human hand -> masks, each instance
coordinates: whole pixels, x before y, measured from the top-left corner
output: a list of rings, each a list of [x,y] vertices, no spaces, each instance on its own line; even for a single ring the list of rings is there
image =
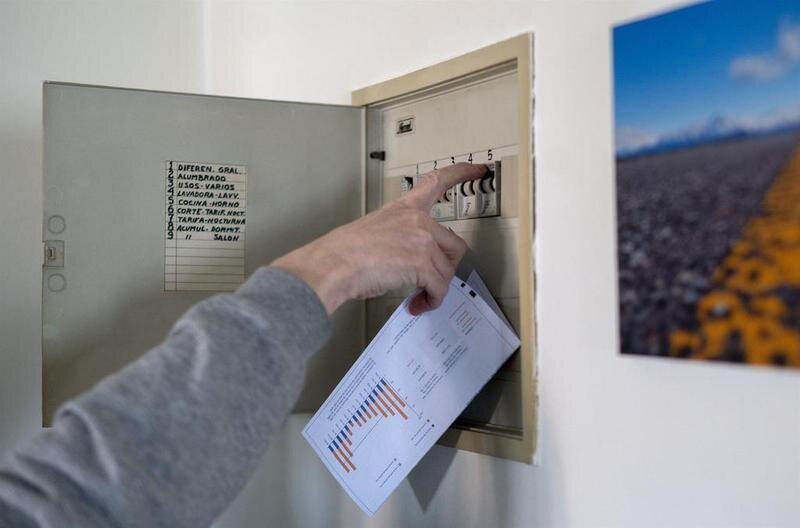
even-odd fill
[[[391,290],[407,287],[418,287],[423,289],[409,304],[410,314],[415,315],[437,308],[444,299],[457,266],[468,247],[462,239],[430,217],[431,208],[446,190],[462,182],[479,178],[485,174],[487,167],[481,164],[457,163],[425,174],[423,180],[410,192],[362,218],[338,228],[274,261],[271,266],[282,269],[304,280],[316,292],[329,314],[349,299],[365,299],[381,295]]]

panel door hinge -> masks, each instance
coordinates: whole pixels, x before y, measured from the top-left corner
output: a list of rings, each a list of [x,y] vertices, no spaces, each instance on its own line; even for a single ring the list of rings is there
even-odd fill
[[[44,259],[43,263],[43,267],[48,268],[64,268],[64,262],[65,248],[63,240],[48,240],[43,242]]]
[[[374,151],[369,153],[369,158],[372,159],[376,159],[378,160],[385,161],[386,158],[385,151]]]

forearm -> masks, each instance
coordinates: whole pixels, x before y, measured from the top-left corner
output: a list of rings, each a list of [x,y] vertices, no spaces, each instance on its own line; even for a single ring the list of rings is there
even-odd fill
[[[305,360],[322,346],[331,331],[325,309],[308,285],[282,270],[260,268],[236,294],[215,296],[195,306],[177,322],[166,341],[87,393],[61,407],[51,428],[14,453],[0,475],[0,522],[5,507],[36,520],[34,526],[207,526],[232,500],[250,476],[272,432],[283,422],[302,386]]]

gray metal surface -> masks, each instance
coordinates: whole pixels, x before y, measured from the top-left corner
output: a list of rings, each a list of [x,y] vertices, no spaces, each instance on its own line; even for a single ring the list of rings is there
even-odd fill
[[[362,112],[360,108],[205,96],[51,83],[44,84],[44,208],[43,239],[64,241],[64,268],[43,268],[43,404],[46,423],[59,403],[80,392],[158,343],[183,311],[208,294],[164,291],[164,246],[165,160],[184,160],[248,165],[246,273],[335,227],[358,217],[361,211],[361,164]],[[310,363],[306,386],[296,410],[313,410],[319,405],[364,346],[363,312],[355,302],[337,312],[331,344]]]

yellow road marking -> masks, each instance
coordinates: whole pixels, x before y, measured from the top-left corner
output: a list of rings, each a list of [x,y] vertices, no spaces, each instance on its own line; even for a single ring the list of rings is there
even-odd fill
[[[800,300],[793,309],[779,295],[779,289],[792,289],[795,295],[800,296],[800,148],[798,148],[785,168],[767,191],[759,214],[746,223],[740,238],[712,274],[712,290],[701,298],[696,305],[697,330],[678,329],[670,333],[670,355],[702,359],[718,359],[728,356],[733,348],[739,351],[745,363],[800,365],[800,329],[797,325],[800,315],[790,310],[800,310]]]

